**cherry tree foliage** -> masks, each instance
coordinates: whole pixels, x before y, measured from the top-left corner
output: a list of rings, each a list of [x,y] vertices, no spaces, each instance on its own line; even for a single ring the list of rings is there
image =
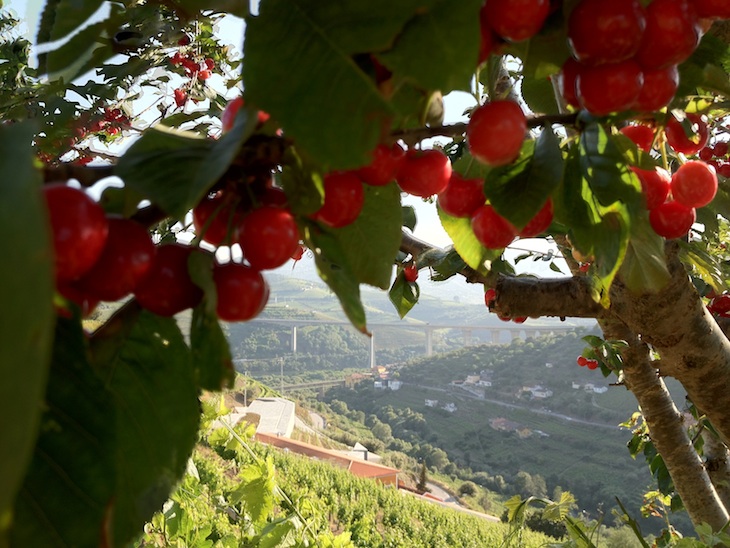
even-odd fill
[[[632,421],[631,453],[647,460],[660,492],[704,531],[721,531],[730,517],[730,344],[724,332],[730,310],[725,239],[730,209],[728,138],[730,103],[730,16],[726,0],[463,0],[346,1],[262,0],[253,14],[245,2],[189,0],[111,3],[103,18],[93,17],[102,1],[47,1],[33,42],[44,47],[35,64],[12,16],[2,11],[0,80],[0,218],[5,229],[0,340],[0,546],[122,545],[136,538],[179,480],[198,437],[200,391],[226,389],[233,381],[232,357],[219,321],[247,321],[263,311],[270,295],[265,273],[310,250],[321,278],[331,288],[355,329],[369,333],[359,288],[364,284],[386,290],[401,317],[418,304],[418,276],[441,281],[457,276],[485,287],[485,305],[502,319],[521,322],[530,317],[595,317],[605,336],[590,338],[578,363],[612,376],[635,395],[641,411]],[[563,255],[550,266],[564,275],[553,278],[517,276],[503,251],[526,237],[548,239]],[[407,193],[430,202],[454,245],[442,249],[415,238],[416,212],[401,203]],[[442,95],[461,90],[474,96],[468,122],[443,126]],[[216,29],[227,15],[244,19],[245,33],[236,44],[225,44]],[[119,303],[116,313],[89,331],[83,322],[101,301]],[[691,422],[663,385],[669,375],[687,389]],[[183,331],[173,316],[192,309],[190,326]],[[87,189],[114,176],[99,198]],[[438,135],[446,145],[428,145]]]

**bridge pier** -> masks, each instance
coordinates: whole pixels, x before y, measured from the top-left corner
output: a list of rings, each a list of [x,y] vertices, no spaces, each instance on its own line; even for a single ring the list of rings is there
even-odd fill
[[[498,330],[491,330],[492,338],[492,343],[495,344],[500,344],[501,340],[501,332]]]
[[[426,356],[429,357],[433,355],[433,329],[427,327],[425,330],[425,339],[426,337],[425,344]]]
[[[374,372],[376,367],[375,350],[375,331],[373,330],[370,335],[370,369]]]
[[[293,353],[297,353],[297,326],[293,325],[291,329],[290,348],[291,352]]]
[[[465,347],[473,345],[472,344],[473,330],[471,329],[463,329],[462,332],[463,332],[464,340],[464,345]]]

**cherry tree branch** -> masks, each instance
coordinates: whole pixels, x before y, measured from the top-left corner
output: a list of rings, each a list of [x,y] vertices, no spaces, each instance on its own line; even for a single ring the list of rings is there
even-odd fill
[[[466,131],[468,123],[464,122],[460,122],[454,124],[431,127],[422,127],[398,131],[391,134],[391,138],[395,140],[402,139],[409,141],[419,141],[437,136],[456,137],[463,135]],[[571,126],[576,124],[577,117],[577,113],[546,115],[527,117],[527,123],[528,127],[533,128],[549,124],[558,124]]]

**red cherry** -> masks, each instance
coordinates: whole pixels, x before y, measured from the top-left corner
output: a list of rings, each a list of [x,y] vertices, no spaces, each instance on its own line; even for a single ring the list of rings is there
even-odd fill
[[[239,236],[239,228],[244,216],[243,212],[238,210],[232,198],[220,191],[213,198],[205,197],[193,210],[193,223],[196,233],[202,236],[203,240],[215,246],[228,245],[237,241]]]
[[[530,38],[539,32],[549,13],[550,5],[549,0],[487,0],[486,9],[489,20],[496,33],[502,37],[513,42],[518,42]]]
[[[212,71],[215,67],[215,62],[214,60],[210,58],[206,58],[204,61],[204,63],[208,70]]]
[[[488,288],[485,292],[485,298],[484,296],[486,306],[489,307],[493,304],[495,303],[497,295],[496,292],[497,291],[493,288]]]
[[[664,203],[669,193],[671,180],[671,176],[669,172],[663,168],[657,167],[653,170],[646,170],[632,166],[630,169],[636,174],[639,179],[645,198],[647,209],[651,210]]]
[[[730,294],[723,294],[713,298],[709,305],[710,310],[712,313],[725,315],[730,311]]]
[[[79,288],[77,282],[60,282],[57,287],[58,293],[71,302],[78,306],[82,318],[89,317],[99,304],[99,299],[94,298],[84,292],[83,289]],[[61,310],[56,311],[65,318],[71,315]]]
[[[205,80],[209,79],[211,75],[211,71],[207,70],[201,70],[199,71],[197,76],[199,80]]]
[[[254,269],[263,270],[277,268],[286,262],[295,252],[299,244],[299,235],[295,220],[290,211],[282,208],[270,206],[263,206],[249,213],[244,219],[241,225],[239,241],[243,249],[244,257]]]
[[[508,164],[514,161],[519,155],[527,130],[526,119],[521,107],[516,102],[505,100],[500,100],[491,102],[479,107],[473,112],[467,128],[466,134],[470,152],[477,160],[494,167]]]
[[[695,154],[705,146],[709,138],[709,133],[707,124],[702,116],[694,113],[689,113],[687,118],[691,124],[693,133],[692,137],[688,137],[682,124],[673,115],[669,117],[665,129],[665,133],[668,143],[675,151],[689,155]]]
[[[223,265],[215,263],[213,270],[213,276],[217,293],[217,305],[216,312],[219,319],[228,322],[246,321],[258,316],[267,303],[270,293],[269,286],[260,272],[245,265],[231,262]]]
[[[303,245],[299,245],[297,249],[294,252],[291,257],[292,260],[296,262],[302,259],[304,254],[305,253],[307,248]]]
[[[497,213],[491,205],[484,205],[477,209],[471,219],[471,223],[472,229],[476,237],[485,248],[492,249],[498,249],[503,248],[510,244],[515,238],[516,232],[515,228],[504,218]]]
[[[452,171],[451,161],[442,151],[436,149],[420,150],[410,149],[401,163],[397,176],[398,184],[403,191],[416,196],[427,197],[438,194],[444,190],[448,184]]]
[[[714,157],[714,153],[712,148],[708,146],[705,147],[699,151],[698,156],[701,160],[707,162],[711,161]]]
[[[587,365],[588,361],[588,359],[581,355],[579,356],[578,356],[576,361],[579,366],[583,367]]]
[[[549,198],[538,212],[518,234],[519,237],[524,238],[532,238],[544,232],[551,225],[553,218],[553,203],[551,198]]]
[[[242,97],[237,97],[228,102],[221,116],[222,131],[226,132],[231,130],[233,126],[239,110],[243,107],[244,101]]]
[[[259,199],[260,205],[265,205],[279,207],[287,207],[288,203],[288,199],[285,193],[282,189],[275,187],[267,187]]]
[[[629,125],[622,128],[620,132],[636,144],[638,148],[646,152],[651,150],[655,134],[654,129],[644,125]]]
[[[585,273],[589,271],[591,264],[592,263],[583,263],[579,265],[579,271],[583,273]]]
[[[452,172],[447,186],[445,190],[438,194],[438,203],[442,210],[448,214],[455,217],[469,217],[480,206],[484,204],[486,199],[483,192],[484,180],[477,178],[466,179],[456,172]]]
[[[146,228],[133,220],[112,217],[108,219],[109,227],[108,237],[100,258],[88,272],[76,282],[76,286],[89,296],[102,301],[116,301],[132,293],[136,287],[149,271],[155,254],[156,249]]]
[[[726,0],[694,0],[693,4],[696,10],[698,17],[702,18],[719,19],[730,19],[730,3]]]
[[[405,155],[405,151],[398,143],[394,143],[392,146],[378,145],[372,154],[372,160],[370,164],[357,170],[357,174],[363,182],[375,186],[381,186],[386,185],[395,179],[399,168]]]
[[[627,110],[634,104],[640,93],[643,81],[643,76],[639,65],[632,59],[614,64],[609,64],[592,67],[584,67],[579,74],[577,80],[577,96],[583,107],[591,113],[597,115],[606,115],[613,112],[619,112]]]
[[[55,183],[43,186],[43,193],[48,209],[55,259],[56,281],[68,281],[77,279],[88,271],[100,257],[108,235],[108,223],[103,209],[86,194],[82,191],[61,183]]]
[[[640,93],[633,107],[634,109],[647,112],[657,111],[668,105],[674,97],[678,87],[679,81],[679,74],[677,65],[672,65],[661,69],[643,69],[644,81]]]
[[[160,245],[148,273],[135,289],[134,295],[140,306],[160,316],[170,317],[189,308],[196,306],[202,298],[204,292],[191,280],[188,269],[188,260],[192,252],[198,252],[195,248],[177,243]]]
[[[412,283],[417,281],[418,275],[418,267],[414,264],[410,264],[403,269],[403,273],[406,280]]]
[[[187,93],[182,89],[175,89],[174,92],[174,98],[175,102],[178,107],[183,107],[185,104],[187,100]]]
[[[727,156],[728,154],[729,147],[727,142],[718,142],[714,145],[713,150],[714,156],[720,158]]]
[[[717,169],[717,173],[723,177],[726,178],[730,178],[730,163],[722,163]]]
[[[596,370],[599,366],[598,361],[596,360],[590,359],[586,361],[586,367],[591,370]]]
[[[568,39],[576,59],[582,63],[590,65],[621,62],[630,58],[638,51],[646,24],[644,10],[638,0],[583,0],[573,10],[570,15],[568,29]]]
[[[696,48],[699,43],[700,33],[697,16],[694,8],[688,0],[654,0],[647,6],[646,27],[636,59],[644,69],[657,69],[679,64],[686,60]]]
[[[489,20],[486,3],[480,10],[480,35],[481,37],[479,55],[477,66],[483,64],[489,57],[492,52],[496,51],[500,42],[500,38],[495,32]]]
[[[567,105],[571,106],[579,109],[580,105],[576,92],[576,85],[578,76],[583,66],[577,61],[571,57],[566,60],[562,67],[558,77],[559,89]]]
[[[178,45],[182,46],[186,46],[190,44],[191,40],[191,38],[188,34],[184,34],[178,41]]]
[[[522,316],[518,317],[512,318],[512,321],[515,323],[520,324],[524,323],[527,319],[527,317],[525,316]]]
[[[655,233],[665,238],[670,239],[680,238],[687,234],[694,223],[696,219],[696,212],[694,208],[688,208],[679,202],[673,201],[667,201],[651,210],[649,216],[650,223]]]
[[[322,207],[312,215],[312,218],[334,228],[340,228],[351,224],[358,218],[364,203],[364,192],[362,182],[356,173],[352,171],[336,172],[325,175],[324,180],[325,197]]]
[[[718,188],[718,182],[715,168],[701,161],[689,161],[681,166],[672,176],[671,190],[674,200],[688,207],[695,208],[703,207],[711,202],[714,198]]]

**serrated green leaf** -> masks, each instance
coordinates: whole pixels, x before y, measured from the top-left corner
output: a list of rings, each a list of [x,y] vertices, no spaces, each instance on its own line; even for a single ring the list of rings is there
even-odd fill
[[[415,228],[417,223],[417,219],[414,206],[402,206],[402,226],[409,228],[412,232]]]
[[[37,43],[41,44],[62,39],[86,21],[104,3],[100,0],[84,0],[76,1],[48,0],[42,14],[37,35]]]
[[[375,147],[394,112],[374,81],[353,59],[356,54],[388,49],[416,9],[411,2],[395,5],[384,0],[369,2],[321,2],[314,0],[271,0],[261,4],[259,16],[248,21],[244,51],[243,79],[245,84],[247,101],[270,113],[297,143],[299,149],[328,169],[353,168],[366,164],[371,150]]]
[[[634,211],[640,211],[643,207],[643,196],[637,179],[632,176],[625,164],[625,159],[613,139],[599,123],[590,123],[585,126],[580,138],[580,146],[581,150],[580,163],[583,176],[588,183],[592,192],[602,206],[609,206],[617,201],[621,201]]]
[[[471,223],[470,218],[459,218],[450,216],[438,207],[438,214],[442,225],[454,244],[454,248],[459,255],[468,266],[479,271],[484,272],[490,267],[486,264],[500,256],[500,250],[490,250],[483,247],[476,237],[471,227]]]
[[[408,282],[401,271],[396,278],[389,292],[389,299],[393,304],[401,319],[404,318],[417,302],[420,296],[420,289],[417,283],[413,282]]]
[[[31,458],[42,410],[41,403],[45,389],[52,349],[54,318],[52,303],[53,295],[52,252],[46,217],[45,206],[42,199],[40,174],[33,168],[34,155],[31,146],[36,129],[30,124],[23,123],[14,125],[0,125],[0,219],[2,219],[3,237],[0,241],[0,251],[8,267],[0,270],[0,300],[3,304],[0,329],[0,449],[0,540],[9,521],[9,512]]]
[[[238,116],[234,128],[217,141],[200,138],[193,134],[160,126],[149,130],[127,150],[117,164],[115,173],[124,180],[125,184],[160,207],[172,217],[180,219],[202,199],[214,183],[225,173],[243,142],[252,132],[256,124],[256,116]]]
[[[113,507],[117,485],[115,450],[117,446],[116,417],[117,410],[110,393],[94,373],[87,360],[85,338],[79,319],[59,319],[56,325],[56,341],[44,404],[44,411],[35,451],[15,506],[15,523],[10,535],[10,546],[97,546],[103,538],[104,523]],[[19,391],[24,385],[18,384],[14,388]]]
[[[93,364],[98,374],[112,394],[117,413],[116,422],[106,426],[116,431],[116,488],[112,514],[114,539],[118,545],[123,545],[136,535],[143,525],[168,497],[173,487],[182,476],[196,440],[200,417],[197,385],[189,350],[174,319],[160,317],[145,311],[135,312],[130,308],[133,312],[123,328],[92,342]]]
[[[620,271],[621,278],[630,290],[637,293],[660,291],[671,278],[667,268],[664,251],[664,239],[655,234],[649,225],[645,215],[642,223],[634,216],[631,228],[632,232],[625,258]]]
[[[400,191],[396,183],[383,186],[364,186],[365,199],[362,211],[355,222],[340,229],[331,231],[339,241],[344,253],[344,257],[359,283],[365,283],[384,289],[389,288],[392,275],[392,266],[401,243],[402,212],[400,202]]]
[[[425,90],[440,90],[445,94],[455,89],[468,89],[477,61],[480,40],[479,23],[479,11],[482,4],[481,0],[468,0],[456,3],[446,0],[435,0],[424,4],[397,37],[391,49],[378,55],[378,59],[393,72],[396,78],[415,82]]]
[[[360,290],[356,275],[351,270],[349,265],[343,260],[344,254],[338,239],[329,232],[322,232],[317,226],[306,226],[303,234],[308,247],[313,251],[316,265],[320,277],[332,290],[338,298],[345,313],[355,328],[362,332],[367,334],[365,311],[360,296]]]
[[[230,496],[231,504],[242,502],[244,511],[249,514],[254,522],[260,522],[264,520],[272,513],[274,505],[275,470],[272,458],[268,456],[265,460],[261,459],[242,468],[239,474],[240,485]]]
[[[203,253],[192,253],[188,259],[190,276],[194,283],[203,289],[204,293],[203,301],[194,308],[190,330],[190,337],[191,355],[197,383],[202,389],[218,391],[233,386],[235,371],[229,345],[216,314],[216,308],[217,296],[212,274],[214,258],[211,254]]]
[[[680,241],[680,251],[683,262],[692,266],[694,273],[698,275],[706,283],[717,289],[725,287],[725,281],[721,267],[717,260],[709,253],[698,245]]]
[[[564,164],[559,141],[551,128],[545,128],[534,143],[528,141],[523,147],[520,157],[514,164],[493,170],[487,177],[484,190],[491,203],[497,211],[519,229],[524,227],[542,207],[547,199],[560,184],[563,177]]]

